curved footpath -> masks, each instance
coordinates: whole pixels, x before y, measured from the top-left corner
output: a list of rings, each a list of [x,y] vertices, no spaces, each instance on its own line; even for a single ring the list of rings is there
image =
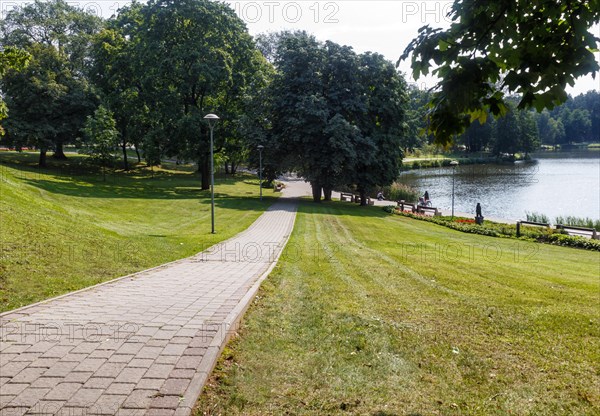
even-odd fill
[[[193,257],[178,261],[54,299],[0,315],[0,416],[25,415],[189,415],[229,336],[235,332],[240,319],[252,301],[262,281],[273,269],[292,232],[298,203],[292,198],[306,194],[306,187],[300,182],[290,182],[281,199],[244,232]]]

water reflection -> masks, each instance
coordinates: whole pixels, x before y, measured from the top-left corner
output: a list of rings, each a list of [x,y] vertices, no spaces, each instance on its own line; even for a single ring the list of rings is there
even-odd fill
[[[455,210],[475,215],[475,207],[478,202],[482,204],[484,216],[515,220],[524,219],[526,211],[545,213],[552,219],[560,215],[571,215],[581,217],[600,218],[600,159],[595,155],[584,157],[543,157],[531,162],[518,162],[514,164],[498,165],[473,165],[457,166],[456,171]],[[428,190],[434,206],[446,209],[451,209],[452,187],[452,168],[447,167],[403,172],[399,181],[414,187],[422,193]]]

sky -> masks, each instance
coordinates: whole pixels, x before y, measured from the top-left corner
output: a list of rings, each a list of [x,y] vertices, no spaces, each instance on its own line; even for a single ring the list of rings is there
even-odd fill
[[[251,34],[288,29],[306,30],[322,41],[329,40],[342,44],[352,46],[357,53],[370,51],[380,53],[393,62],[397,61],[405,48],[418,33],[418,29],[424,25],[445,28],[451,23],[446,16],[453,2],[446,0],[437,1],[433,0],[418,1],[398,0],[355,0],[321,1],[308,0],[292,1],[278,1],[226,0],[246,23]],[[600,90],[600,73],[595,80],[590,76],[578,78],[574,87],[568,87],[568,92],[574,96],[592,89]],[[429,88],[435,86],[436,78],[429,76],[416,81],[411,77],[410,60],[401,62],[400,70],[407,74],[406,78],[408,82],[416,84],[422,88]],[[600,25],[596,25],[593,30],[600,38]],[[600,63],[600,53],[596,53],[596,59]]]
[[[360,53],[368,51],[380,53],[393,62],[397,61],[404,49],[417,34],[419,28],[427,24],[433,27],[447,27],[449,22],[446,16],[453,2],[446,0],[424,0],[420,1],[398,0],[341,0],[333,1],[299,0],[293,1],[271,0],[225,0],[246,24],[252,35],[270,31],[291,30],[305,30],[313,34],[322,41],[330,40],[340,44],[352,46],[356,52]],[[124,0],[66,1],[69,3],[93,11],[106,19],[130,2]],[[574,96],[592,89],[600,90],[600,73],[595,80],[591,76],[579,78],[574,87],[568,87],[568,92]],[[400,70],[407,74],[407,81],[416,84],[422,88],[429,88],[435,85],[436,80],[432,77],[421,78],[416,81],[412,79],[409,62],[405,61],[400,65]],[[0,15],[4,16],[7,10],[31,2],[30,0],[0,0]],[[593,30],[600,38],[600,25],[596,25]],[[596,53],[596,58],[600,63],[600,53]]]

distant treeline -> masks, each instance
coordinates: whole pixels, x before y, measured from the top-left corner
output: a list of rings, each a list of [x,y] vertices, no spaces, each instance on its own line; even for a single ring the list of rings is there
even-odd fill
[[[454,139],[454,146],[463,146],[469,152],[489,151],[496,155],[505,153],[512,154],[520,152],[528,153],[537,149],[541,145],[562,145],[571,143],[592,142],[600,142],[600,91],[589,91],[575,97],[569,97],[566,103],[556,107],[550,111],[545,110],[541,113],[529,110],[518,110],[516,106],[517,98],[510,105],[510,111],[506,116],[497,120],[489,116],[484,124],[476,120],[466,132]],[[430,93],[413,87],[410,92],[411,96],[410,104],[409,119],[414,139],[409,145],[409,150],[420,148],[432,142],[433,138],[424,135],[425,117]]]

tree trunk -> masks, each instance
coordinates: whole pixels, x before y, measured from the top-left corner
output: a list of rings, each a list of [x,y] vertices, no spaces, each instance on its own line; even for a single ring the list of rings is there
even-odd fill
[[[40,152],[38,164],[39,167],[46,167],[47,165],[46,161],[47,159],[47,150],[45,149],[40,149]]]
[[[332,201],[332,193],[333,189],[328,187],[324,187],[323,189],[324,199],[326,201]]]
[[[360,193],[361,203],[360,201],[360,206],[367,206],[367,195],[365,191],[361,191]]]
[[[61,142],[57,142],[56,145],[54,155],[53,153],[53,158],[59,160],[67,160],[67,158],[64,152],[63,147],[63,143]]]
[[[224,162],[224,164],[225,174],[229,174],[230,173],[229,168],[229,164],[228,162]]]
[[[237,173],[237,165],[232,160],[231,167],[231,174],[234,175]]]
[[[129,170],[128,158],[126,144],[125,140],[122,144],[122,148],[124,160],[124,170],[127,171]]]
[[[318,184],[313,182],[314,183],[311,183],[312,188],[313,200],[314,202],[319,203],[321,202],[322,187]]]
[[[137,145],[133,147],[135,147],[136,155],[137,155],[138,163],[141,163],[141,156],[137,146]]]
[[[206,156],[202,162],[200,162],[201,184],[201,190],[209,190],[210,188],[210,157]]]

